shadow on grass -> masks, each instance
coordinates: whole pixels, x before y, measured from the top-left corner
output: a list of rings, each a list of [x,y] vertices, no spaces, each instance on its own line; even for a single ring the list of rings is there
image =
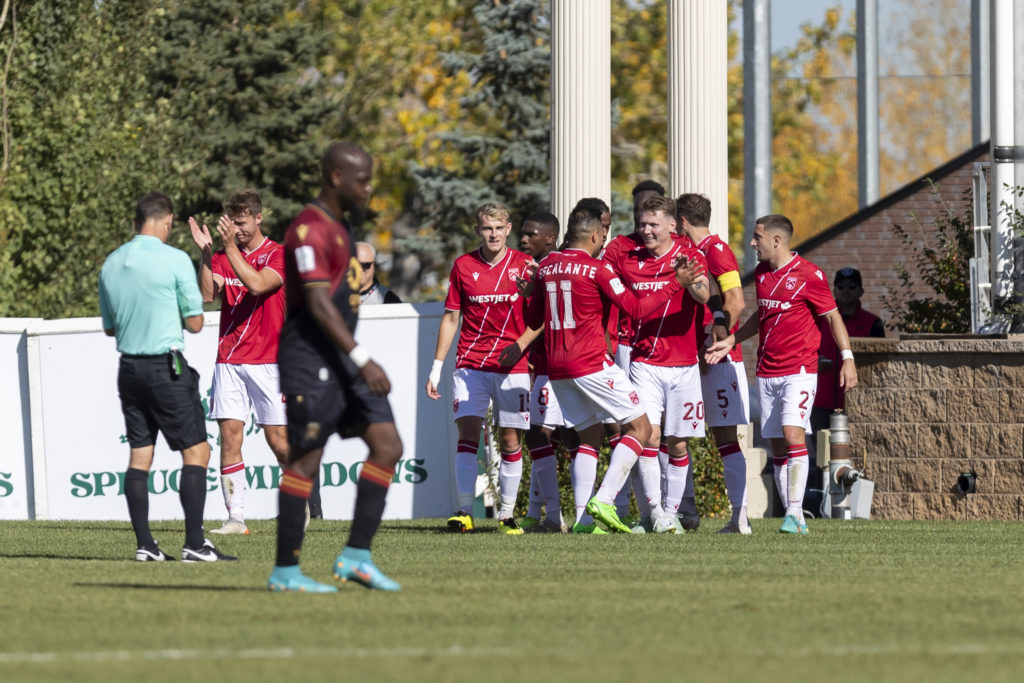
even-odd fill
[[[42,559],[63,560],[86,561],[110,561],[119,562],[133,560],[133,558],[115,557],[85,556],[62,555],[39,553],[0,553],[0,558],[11,559]]]
[[[267,592],[267,587],[225,586],[220,586],[200,584],[145,584],[120,582],[116,583],[94,582],[79,582],[71,584],[75,587],[91,588],[135,589],[148,590],[179,590],[225,592]]]

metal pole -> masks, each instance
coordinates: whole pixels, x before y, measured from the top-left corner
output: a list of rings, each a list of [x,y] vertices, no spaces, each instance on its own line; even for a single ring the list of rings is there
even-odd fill
[[[744,216],[743,267],[750,272],[757,266],[755,254],[749,246],[756,218],[771,213],[772,187],[772,113],[770,67],[770,0],[744,0],[743,5],[743,85],[744,107]]]
[[[971,90],[972,112],[972,145],[976,146],[989,139],[990,135],[990,84],[991,80],[990,69],[990,0],[971,0]]]
[[[1014,138],[1014,8],[1013,0],[992,0],[990,37],[991,47],[991,147],[992,163],[990,179],[991,268],[992,300],[995,314],[1002,313],[1013,294],[1013,236],[1010,212],[1014,206],[1013,189],[1015,185],[1014,161],[1018,153]]]
[[[858,146],[858,163],[859,207],[863,208],[877,201],[879,197],[879,131],[878,108],[878,9],[877,0],[857,0],[856,16],[857,28]]]

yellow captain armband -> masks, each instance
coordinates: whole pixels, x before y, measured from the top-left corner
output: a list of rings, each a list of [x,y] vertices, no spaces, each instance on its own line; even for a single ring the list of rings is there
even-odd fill
[[[724,273],[716,279],[718,283],[720,291],[723,293],[731,289],[741,287],[741,280],[738,271],[733,270]]]

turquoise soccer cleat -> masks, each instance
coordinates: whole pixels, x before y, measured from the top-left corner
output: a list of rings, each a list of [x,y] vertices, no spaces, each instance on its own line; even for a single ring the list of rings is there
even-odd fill
[[[320,583],[302,574],[299,566],[291,566],[283,567],[277,566],[273,571],[268,581],[268,590],[275,592],[335,593],[339,590],[336,586]]]
[[[793,515],[786,515],[778,533],[797,534],[802,533],[798,530],[801,525],[799,525],[795,516]],[[802,526],[806,529],[806,525]]]
[[[401,591],[401,585],[387,577],[373,564],[369,550],[346,547],[334,561],[333,566],[334,578],[344,582],[352,581],[360,584],[367,588],[386,591]]]

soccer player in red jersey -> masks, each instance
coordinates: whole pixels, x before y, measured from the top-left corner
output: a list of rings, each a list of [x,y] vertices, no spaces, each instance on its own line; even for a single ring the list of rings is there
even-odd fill
[[[711,295],[707,278],[703,274],[690,284],[686,291],[673,297],[661,308],[636,321],[629,375],[640,396],[653,430],[639,460],[640,474],[651,511],[654,531],[661,533],[682,533],[676,515],[683,496],[689,465],[688,441],[704,436],[704,410],[700,382],[695,329],[703,322],[703,305]],[[640,233],[645,245],[622,254],[617,270],[623,281],[636,294],[658,290],[674,280],[673,264],[680,258],[697,262],[703,271],[707,267],[703,255],[675,233],[676,207],[674,200],[654,195],[639,204]],[[663,513],[661,489],[662,469],[659,465],[662,417],[664,421],[666,465],[664,469],[665,490]]]
[[[732,519],[719,533],[751,534],[746,508],[746,463],[738,441],[737,426],[749,424],[748,385],[741,347],[737,345],[723,362],[707,366],[701,380],[706,420],[711,429],[721,458],[726,489],[732,508]],[[745,306],[737,261],[729,245],[710,231],[711,204],[707,197],[693,193],[680,195],[676,203],[678,230],[689,238],[706,259],[710,276],[716,280],[720,294],[712,294],[701,325],[698,329],[698,343],[703,347],[709,333],[719,340],[738,329],[740,316]],[[690,493],[692,471],[687,486]]]
[[[511,230],[508,208],[498,203],[487,203],[477,209],[475,230],[480,238],[480,248],[457,258],[451,271],[445,311],[440,324],[433,366],[426,384],[427,395],[434,400],[441,398],[438,388],[443,362],[462,320],[453,375],[453,410],[460,438],[454,462],[459,509],[448,520],[449,530],[465,533],[473,529],[472,511],[477,473],[477,450],[484,418],[491,403],[499,431],[501,462],[499,472],[500,503],[499,532],[516,535],[524,532],[512,516],[522,474],[522,455],[519,432],[530,427],[530,383],[526,358],[522,358],[513,368],[503,367],[498,360],[501,349],[517,339],[525,328],[523,320],[525,301],[518,289],[517,280],[527,273],[528,255],[505,246]]]
[[[605,342],[605,325],[610,307],[615,305],[634,318],[642,318],[664,306],[685,279],[692,276],[693,263],[682,261],[675,265],[675,279],[661,290],[638,299],[618,278],[607,264],[594,258],[602,247],[602,230],[599,216],[583,209],[570,215],[564,251],[551,253],[538,267],[537,294],[531,298],[527,317],[530,329],[502,353],[502,362],[511,366],[543,328],[549,375],[567,425],[577,429],[581,443],[573,468],[577,517],[573,533],[598,533],[590,514],[615,531],[630,532],[617,515],[613,502],[651,433],[651,426],[634,388],[625,373],[612,362]],[[590,498],[596,473],[597,455],[603,438],[601,421],[610,415],[623,427],[623,435],[612,452],[610,465],[598,493]]]
[[[793,231],[791,220],[781,214],[772,214],[757,219],[752,241],[759,263],[755,271],[758,314],[750,316],[738,330],[710,346],[706,355],[708,363],[716,363],[727,355],[736,344],[754,335],[759,334],[756,373],[761,412],[761,432],[772,443],[776,484],[786,509],[786,516],[780,529],[782,533],[807,534],[802,507],[808,469],[806,434],[811,433],[809,420],[816,393],[820,334],[816,318],[824,317],[843,359],[839,374],[839,385],[848,390],[857,385],[857,375],[848,335],[824,274],[818,267],[788,249]]]
[[[244,521],[245,467],[241,451],[245,423],[252,411],[278,461],[285,462],[287,457],[286,421],[277,365],[278,340],[284,319],[284,254],[282,246],[262,234],[262,204],[258,193],[242,190],[229,199],[217,227],[224,249],[211,254],[213,241],[207,225],[200,227],[193,217],[189,219],[192,236],[201,253],[198,280],[204,303],[221,298],[219,344],[211,391],[210,417],[217,420],[220,432],[221,484],[229,519],[221,528],[211,531],[220,534],[249,534]]]
[[[559,438],[556,433],[563,425],[561,410],[547,375],[546,355],[542,339],[537,339],[530,347],[528,359],[533,378],[530,400],[530,426],[524,438],[531,458],[531,468],[529,486],[529,507],[521,525],[525,531],[552,532],[564,532],[566,528],[562,517],[555,452]],[[528,215],[520,232],[520,249],[532,259],[531,269],[555,249],[560,226],[557,217],[548,212],[538,212]],[[528,297],[532,291],[532,281],[524,279],[519,291]],[[542,506],[546,514],[541,518]]]
[[[372,159],[354,143],[342,142],[329,146],[321,161],[322,184],[318,197],[304,207],[290,225],[284,240],[287,306],[287,317],[281,333],[279,356],[282,387],[286,400],[290,453],[280,484],[276,565],[267,584],[272,591],[331,592],[338,590],[303,575],[298,564],[304,533],[305,510],[327,439],[335,433],[344,438],[360,436],[370,449],[357,479],[355,508],[348,543],[332,564],[335,579],[357,582],[371,589],[399,591],[400,585],[383,574],[372,561],[370,546],[384,512],[387,492],[403,449],[387,397],[391,385],[385,372],[353,338],[358,316],[360,270],[349,229],[342,221],[343,211],[364,207],[371,192]]]

